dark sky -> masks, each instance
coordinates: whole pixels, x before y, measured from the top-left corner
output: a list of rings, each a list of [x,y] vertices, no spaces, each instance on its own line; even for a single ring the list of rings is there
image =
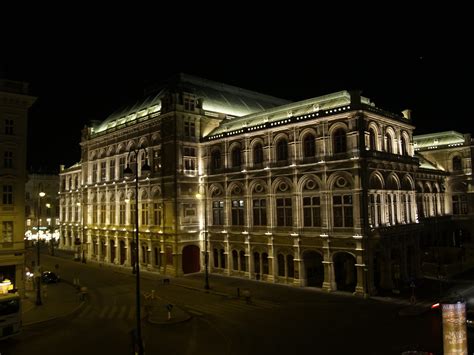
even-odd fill
[[[310,26],[291,28],[283,26],[269,27],[264,24],[243,29],[239,27],[227,32],[213,26],[204,30],[193,25],[183,34],[176,30],[167,31],[151,26],[134,30],[103,26],[98,30],[79,28],[68,32],[65,19],[62,28],[43,30],[38,37],[33,30],[26,36],[13,39],[0,58],[0,75],[11,79],[29,81],[32,94],[39,98],[30,111],[28,150],[28,167],[58,170],[59,164],[71,165],[80,159],[80,137],[83,126],[92,120],[102,120],[119,106],[140,97],[145,83],[163,80],[178,72],[184,72],[282,98],[293,100],[301,100],[345,89],[359,89],[379,107],[396,112],[409,108],[413,110],[412,116],[416,134],[447,130],[455,130],[471,134],[473,64],[473,57],[468,54],[469,44],[458,35],[454,41],[453,32],[467,37],[469,32],[452,30],[448,33],[439,28],[434,33],[420,26],[416,28],[397,22],[403,31],[395,31],[386,36],[374,29],[367,34],[356,31],[356,27],[341,31],[318,31]]]

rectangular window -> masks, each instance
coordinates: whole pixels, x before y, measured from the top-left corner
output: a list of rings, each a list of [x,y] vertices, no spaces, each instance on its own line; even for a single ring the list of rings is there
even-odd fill
[[[4,168],[10,169],[13,168],[13,152],[9,151],[5,151],[4,154]]]
[[[195,124],[194,122],[186,121],[184,123],[184,136],[187,137],[195,137],[196,134],[195,129]]]
[[[183,158],[184,162],[184,169],[188,171],[195,171],[196,169],[196,151],[194,147],[184,147],[184,154]]]
[[[321,227],[320,206],[320,197],[303,197],[303,211],[304,227]]]
[[[6,205],[12,205],[13,203],[13,186],[11,185],[3,185],[3,204]]]
[[[468,213],[467,204],[467,197],[464,195],[453,195],[452,199],[453,203],[453,214],[456,215],[466,214]]]
[[[3,221],[2,224],[2,242],[4,243],[13,242],[13,221]]]
[[[105,203],[101,203],[100,210],[100,224],[105,224],[106,222],[106,207]]]
[[[74,208],[74,219],[77,223],[79,220],[79,206],[75,205]]]
[[[93,224],[97,224],[98,207],[97,204],[95,204],[93,205],[92,222]]]
[[[244,201],[242,200],[232,200],[231,208],[232,216],[232,225],[244,225]]]
[[[276,201],[277,222],[277,226],[291,226],[293,225],[292,216],[292,203],[291,198],[277,198]]]
[[[224,201],[213,201],[213,206],[212,210],[213,214],[213,225],[224,225]]]
[[[142,203],[141,208],[141,224],[144,225],[148,225],[149,223],[149,217],[148,204],[146,203]]]
[[[118,175],[120,179],[124,178],[124,171],[125,167],[126,157],[120,157],[119,160],[119,170]]]
[[[13,119],[5,119],[5,134],[8,135],[13,135],[13,128],[14,122],[13,124]]]
[[[111,201],[109,207],[109,224],[114,225],[115,225],[116,221],[116,209],[115,202],[113,201]]]
[[[253,202],[253,225],[256,226],[266,226],[267,224],[266,207],[266,200],[264,199],[254,199]]]
[[[126,208],[124,203],[121,203],[119,207],[120,208],[119,213],[119,224],[123,226],[124,224],[125,226],[125,220]]]
[[[333,207],[334,227],[353,227],[353,218],[352,195],[340,195],[338,196],[333,196]]]
[[[97,181],[97,163],[93,163],[92,170],[92,183],[96,183]]]
[[[101,164],[101,176],[100,181],[104,182],[105,180],[106,182],[106,161],[102,161]]]
[[[184,98],[183,101],[184,105],[184,109],[187,111],[194,111],[195,107],[195,103],[194,99],[188,98]]]
[[[162,209],[161,204],[155,203],[153,205],[153,216],[154,224],[158,226],[161,226],[162,222]]]
[[[115,180],[115,158],[114,158],[109,161],[109,180]]]

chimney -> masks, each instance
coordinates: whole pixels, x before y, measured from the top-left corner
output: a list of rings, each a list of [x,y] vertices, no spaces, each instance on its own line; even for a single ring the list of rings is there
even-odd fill
[[[411,111],[410,109],[406,109],[402,111],[402,114],[405,119],[410,120],[411,120]]]

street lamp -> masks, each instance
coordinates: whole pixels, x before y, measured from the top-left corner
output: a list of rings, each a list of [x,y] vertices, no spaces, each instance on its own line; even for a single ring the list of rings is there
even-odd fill
[[[141,334],[140,299],[140,283],[139,260],[139,240],[138,207],[138,155],[141,150],[143,150],[145,155],[145,161],[141,169],[141,175],[149,175],[151,169],[147,162],[146,154],[147,155],[146,149],[142,147],[135,149],[131,146],[127,158],[127,165],[124,171],[124,176],[127,180],[135,176],[135,239],[133,251],[135,256],[135,259],[133,264],[136,277],[136,340],[136,346],[138,346],[138,355],[144,355],[144,348]],[[133,152],[135,156],[135,173],[130,167],[130,157]]]
[[[37,280],[36,284],[37,286],[36,301],[36,305],[42,305],[41,296],[41,280],[40,259],[40,240],[39,236],[40,228],[40,220],[41,202],[41,198],[45,196],[45,192],[39,192],[38,196],[37,217],[37,266],[36,264],[37,269],[36,280]]]
[[[50,242],[51,251],[51,255],[54,256],[54,236],[53,238],[54,232],[54,225],[53,227],[51,216],[52,216],[51,211],[52,211],[50,202],[45,204],[47,205],[45,205],[49,212],[48,213],[49,218],[47,217],[48,228],[50,236],[49,242]]]
[[[210,289],[209,280],[209,269],[208,265],[209,261],[208,249],[207,232],[207,200],[206,187],[204,186],[203,185],[204,195],[202,195],[198,192],[195,197],[205,202],[203,203],[204,213],[204,232],[203,230],[204,236],[204,249],[205,275],[205,283],[204,287],[207,291],[208,290]]]
[[[84,223],[83,218],[84,220],[84,215],[83,204],[80,202],[76,202],[76,205],[79,210],[80,207],[80,237],[79,234],[79,229],[78,232],[77,236],[75,239],[75,260],[77,261],[81,260],[81,254],[82,256],[82,263],[86,263],[85,253],[84,246]]]

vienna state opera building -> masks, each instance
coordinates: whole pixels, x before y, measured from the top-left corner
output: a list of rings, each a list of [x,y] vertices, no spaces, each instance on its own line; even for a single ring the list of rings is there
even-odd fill
[[[141,268],[165,275],[177,276],[203,271],[207,262],[210,273],[290,285],[343,291],[360,295],[373,294],[382,289],[395,289],[435,267],[449,272],[458,267],[458,261],[469,263],[473,219],[471,154],[471,135],[453,131],[413,136],[414,126],[408,109],[399,114],[383,110],[358,92],[342,91],[297,102],[291,102],[240,88],[183,74],[179,74],[147,92],[143,100],[119,109],[103,121],[83,128],[80,161],[71,167],[60,166],[60,249],[74,250],[77,259],[129,268],[135,265],[135,242],[137,227],[139,236],[139,261]],[[123,171],[128,167],[132,169],[132,177],[127,179]],[[149,174],[142,166],[150,166]]]

